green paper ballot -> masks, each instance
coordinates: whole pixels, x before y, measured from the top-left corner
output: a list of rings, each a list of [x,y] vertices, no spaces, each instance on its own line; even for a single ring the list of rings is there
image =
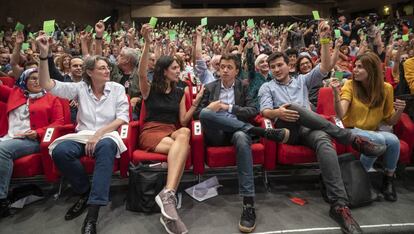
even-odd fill
[[[92,33],[91,32],[93,31],[93,27],[91,25],[87,25],[85,29],[83,30],[86,32]]]
[[[27,51],[25,50],[29,49],[30,46],[29,43],[22,43],[21,51],[22,50],[23,51]]]
[[[248,36],[248,34],[246,30],[244,33],[244,37],[247,38]]]
[[[320,20],[319,12],[317,11],[312,11],[313,16],[315,20]]]
[[[103,22],[107,22],[111,17],[112,16],[109,16],[107,17],[102,20]]]
[[[234,34],[234,30],[229,30],[229,33],[232,37]]]
[[[224,40],[228,40],[232,35],[229,33],[227,33],[224,38]]]
[[[336,71],[334,75],[334,77],[335,77],[340,81],[342,81],[344,73],[339,71]]]
[[[34,37],[33,33],[29,32],[28,37],[34,39]]]
[[[156,17],[151,17],[151,18],[149,22],[150,26],[151,25],[154,29],[156,25],[158,20]]]
[[[334,30],[335,36],[335,38],[340,38],[341,37],[341,33],[340,30],[336,29]]]
[[[51,20],[47,21],[44,21],[43,26],[43,31],[48,34],[51,35],[55,30],[55,20]]]
[[[254,20],[253,19],[249,19],[247,22],[247,26],[250,28],[254,28],[255,27]]]
[[[15,31],[23,31],[25,26],[19,22],[18,21],[15,27]]]
[[[406,35],[404,35],[402,36],[402,40],[406,42],[409,41],[409,37],[407,33]]]
[[[382,22],[379,27],[381,29],[383,29],[385,25],[385,24],[386,23]]]
[[[201,26],[207,26],[208,22],[207,17],[203,18],[201,20]]]
[[[136,29],[135,28],[135,21],[132,21],[132,28]]]
[[[171,41],[175,41],[176,39],[176,31],[174,30],[170,30],[168,31],[169,33],[169,37]]]
[[[217,36],[214,36],[213,38],[213,42],[216,43],[219,41]]]
[[[399,36],[397,33],[393,35],[393,39],[396,40],[400,37]]]

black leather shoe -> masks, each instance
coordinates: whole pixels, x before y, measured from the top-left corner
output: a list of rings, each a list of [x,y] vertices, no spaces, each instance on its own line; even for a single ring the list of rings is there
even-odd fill
[[[5,199],[5,200],[0,201],[0,218],[9,216],[10,214],[10,205],[9,201]]]
[[[269,128],[265,129],[264,137],[267,139],[278,142],[282,143],[286,143],[289,139],[290,133],[289,129],[284,128],[278,129]]]
[[[385,200],[394,202],[397,201],[397,195],[394,183],[394,176],[390,176],[384,175],[383,179],[382,190],[383,195]]]
[[[65,216],[65,220],[71,220],[77,217],[82,214],[87,207],[88,196],[82,196],[67,212]]]
[[[90,219],[86,218],[83,223],[82,230],[81,234],[95,234],[97,233],[96,228],[96,220],[92,219]]]
[[[250,205],[243,205],[243,208],[241,218],[239,222],[239,230],[244,233],[248,233],[252,232],[255,228],[256,224],[255,222],[256,218],[255,212],[255,208]]]
[[[358,234],[363,233],[362,230],[359,225],[353,218],[349,209],[347,206],[339,205],[334,205],[336,206],[331,206],[330,212],[329,213],[331,218],[333,218],[341,227],[342,232],[348,234]]]
[[[386,145],[376,143],[371,141],[367,138],[360,136],[356,136],[352,144],[353,149],[354,149],[368,157],[375,158],[385,153],[386,149]]]

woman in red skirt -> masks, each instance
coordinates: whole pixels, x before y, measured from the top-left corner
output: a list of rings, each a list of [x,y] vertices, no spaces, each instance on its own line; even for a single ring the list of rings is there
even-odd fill
[[[147,112],[139,139],[139,148],[158,153],[167,154],[168,160],[168,174],[165,188],[156,196],[155,200],[160,207],[162,215],[160,220],[166,229],[168,233],[188,233],[187,229],[177,214],[175,192],[179,184],[187,158],[190,147],[189,148],[190,131],[187,126],[202,96],[202,90],[198,95],[190,109],[186,111],[184,91],[176,86],[180,76],[180,67],[176,59],[170,56],[161,56],[156,63],[152,82],[150,85],[147,79],[147,66],[149,58],[150,36],[152,29],[150,25],[146,24],[142,27],[141,34],[143,35],[145,42],[139,65],[139,87],[145,102],[145,107]],[[184,127],[176,128],[177,124]]]

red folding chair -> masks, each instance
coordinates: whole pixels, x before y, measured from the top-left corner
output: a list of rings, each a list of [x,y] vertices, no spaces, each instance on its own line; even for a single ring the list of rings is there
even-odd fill
[[[411,163],[413,148],[414,130],[414,124],[411,120],[407,114],[403,113],[398,123],[394,127],[394,132],[400,140],[400,154],[399,163],[406,165]],[[320,88],[318,99],[318,103],[317,112],[321,114],[335,116],[334,103],[334,98],[332,88],[328,87]],[[341,145],[337,146],[346,152],[352,152],[356,155],[360,154],[354,150],[349,146],[346,147]]]
[[[130,136],[128,124],[123,124],[118,130],[119,133],[124,143],[127,147],[127,151],[123,152],[120,159],[116,158],[114,163],[113,172],[119,171],[122,177],[127,177],[127,170],[125,167],[121,167],[121,162],[123,157],[128,157],[129,144],[128,137]],[[48,147],[41,147],[45,152],[44,157],[45,173],[49,181],[55,182],[59,180],[60,173],[55,165],[52,160],[48,152]],[[75,125],[70,123],[60,127],[52,128],[48,128],[49,133],[50,137],[46,143],[49,144],[58,138],[64,135],[75,132]],[[85,155],[80,158],[80,160],[87,174],[92,174],[94,170],[95,164],[95,159],[92,158]],[[129,117],[132,121],[132,108],[130,105],[129,110]],[[69,112],[69,122],[70,120],[70,110],[68,107],[65,112]],[[129,96],[128,99],[129,102]]]
[[[134,121],[129,124],[130,128],[131,136],[129,139],[129,144],[131,148],[129,155],[129,160],[127,163],[131,162],[136,165],[142,162],[168,162],[168,157],[164,154],[146,151],[138,148],[138,138],[145,122],[146,113],[146,109],[144,100],[143,99],[140,113],[140,117],[138,121]],[[190,169],[192,164],[191,149],[189,155],[186,162],[185,167],[186,170]],[[186,100],[186,104],[187,110],[191,106],[191,102]],[[186,99],[190,98],[189,97],[189,91],[187,91]]]

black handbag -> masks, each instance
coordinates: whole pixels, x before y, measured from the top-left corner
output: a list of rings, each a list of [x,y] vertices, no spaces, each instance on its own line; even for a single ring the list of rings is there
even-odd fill
[[[131,211],[149,213],[155,213],[160,212],[160,209],[156,203],[155,200],[156,195],[162,190],[164,186],[167,173],[167,169],[158,167],[152,167],[148,164],[140,164],[136,165],[130,164],[129,169],[129,182],[126,203],[126,209]]]
[[[365,169],[361,163],[354,155],[350,153],[346,153],[338,156],[339,166],[340,164],[341,173],[344,185],[348,198],[349,202],[349,206],[352,208],[366,206],[372,203],[373,201],[371,197],[371,187],[372,187],[369,176]],[[333,203],[327,198],[326,188],[323,181],[321,174],[320,176],[320,187],[322,195],[325,201],[329,203]]]

